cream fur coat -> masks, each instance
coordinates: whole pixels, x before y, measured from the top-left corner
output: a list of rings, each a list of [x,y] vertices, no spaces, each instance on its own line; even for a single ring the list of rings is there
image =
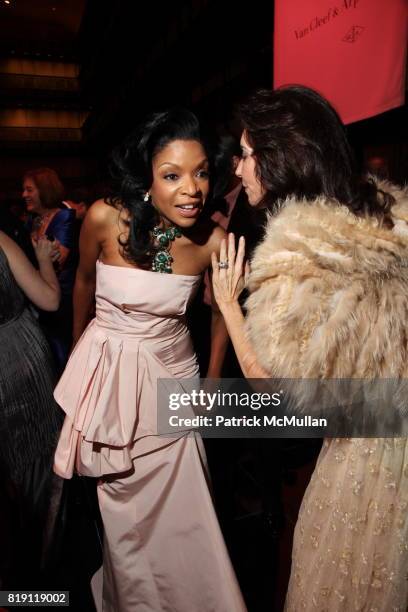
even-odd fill
[[[251,294],[247,301],[246,330],[261,365],[274,378],[337,378],[408,377],[408,189],[402,190],[382,181],[379,188],[391,192],[397,202],[392,209],[395,226],[393,230],[382,227],[374,218],[358,218],[345,207],[321,197],[312,202],[287,199],[276,214],[269,217],[264,239],[254,252],[248,286]]]
[[[373,218],[357,218],[344,206],[320,198],[311,203],[292,199],[286,201],[275,216],[269,218],[264,239],[254,253],[249,281],[250,296],[247,301],[247,332],[261,365],[274,378],[408,378],[408,192],[382,182],[379,186],[395,195],[396,203],[392,210],[395,225],[393,229],[383,228]],[[344,439],[326,439],[302,503],[294,536],[292,567],[285,612],[326,610],[341,612],[377,610],[377,612],[408,611],[408,442],[406,438],[348,438]],[[303,403],[295,384],[290,391]],[[405,407],[408,391],[400,394]],[[408,381],[399,381],[403,390]]]

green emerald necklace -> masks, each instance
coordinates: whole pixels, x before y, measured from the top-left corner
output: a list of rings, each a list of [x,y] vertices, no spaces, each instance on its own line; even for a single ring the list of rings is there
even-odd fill
[[[154,256],[152,263],[152,271],[163,273],[172,273],[171,263],[174,261],[169,251],[170,244],[177,238],[182,236],[182,232],[178,227],[174,226],[165,229],[155,226],[153,229],[153,235],[160,248]]]

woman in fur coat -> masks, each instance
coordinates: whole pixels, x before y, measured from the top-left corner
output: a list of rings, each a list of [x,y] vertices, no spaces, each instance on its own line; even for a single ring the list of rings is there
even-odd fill
[[[314,91],[296,85],[272,92],[259,90],[241,109],[242,133],[242,158],[237,170],[252,206],[267,207],[270,213],[264,238],[255,251],[246,280],[250,295],[246,304],[247,316],[245,321],[237,299],[243,287],[244,240],[240,239],[237,255],[232,234],[221,250],[219,263],[213,254],[213,291],[227,325],[244,375],[249,378],[408,378],[408,192],[392,185],[358,177],[342,124],[329,104]],[[290,583],[286,603],[287,612],[313,611],[348,612],[357,611],[406,612],[408,605],[408,445],[406,437],[326,439],[302,504],[295,532]]]

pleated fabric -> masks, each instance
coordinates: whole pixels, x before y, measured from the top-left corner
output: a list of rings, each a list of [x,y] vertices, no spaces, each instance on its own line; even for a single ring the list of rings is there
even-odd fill
[[[104,549],[103,612],[241,612],[246,609],[233,571],[213,507],[207,480],[206,461],[201,439],[191,432],[183,432],[172,438],[159,435],[157,429],[157,382],[159,378],[198,378],[198,367],[185,320],[186,309],[200,281],[200,276],[167,275],[126,267],[112,266],[97,262],[96,316],[82,336],[56,389],[55,396],[66,415],[55,458],[55,471],[69,479],[75,470],[82,474],[99,478],[98,497],[105,530]]]

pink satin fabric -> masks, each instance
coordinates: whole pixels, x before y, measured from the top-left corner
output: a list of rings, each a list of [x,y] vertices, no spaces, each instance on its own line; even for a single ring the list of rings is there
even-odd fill
[[[198,368],[184,317],[188,305],[200,281],[200,276],[165,275],[132,268],[112,266],[97,262],[96,317],[89,325],[73,352],[55,392],[55,398],[67,414],[56,451],[54,470],[62,477],[71,478],[75,469],[82,475],[99,477],[98,497],[105,530],[104,551],[103,610],[109,612],[242,612],[246,610],[226,549],[214,510],[207,482],[206,461],[201,439],[193,433],[180,432],[180,438],[157,436],[157,378],[189,378],[198,376]]]
[[[246,610],[228,555],[213,507],[201,460],[205,460],[201,439],[189,434],[152,453],[136,458],[134,473],[112,481],[106,480],[98,488],[99,503],[105,527],[104,559],[103,612],[242,612]]]
[[[132,462],[135,457],[160,447],[169,442],[157,436],[156,382],[158,378],[184,378],[198,376],[198,368],[184,316],[189,301],[200,281],[200,276],[167,275],[131,268],[107,265],[97,261],[96,317],[89,325],[77,345],[55,390],[55,399],[65,412],[66,417],[55,456],[55,472],[65,478],[71,478],[75,467],[81,475],[96,476],[124,472],[132,468]]]

